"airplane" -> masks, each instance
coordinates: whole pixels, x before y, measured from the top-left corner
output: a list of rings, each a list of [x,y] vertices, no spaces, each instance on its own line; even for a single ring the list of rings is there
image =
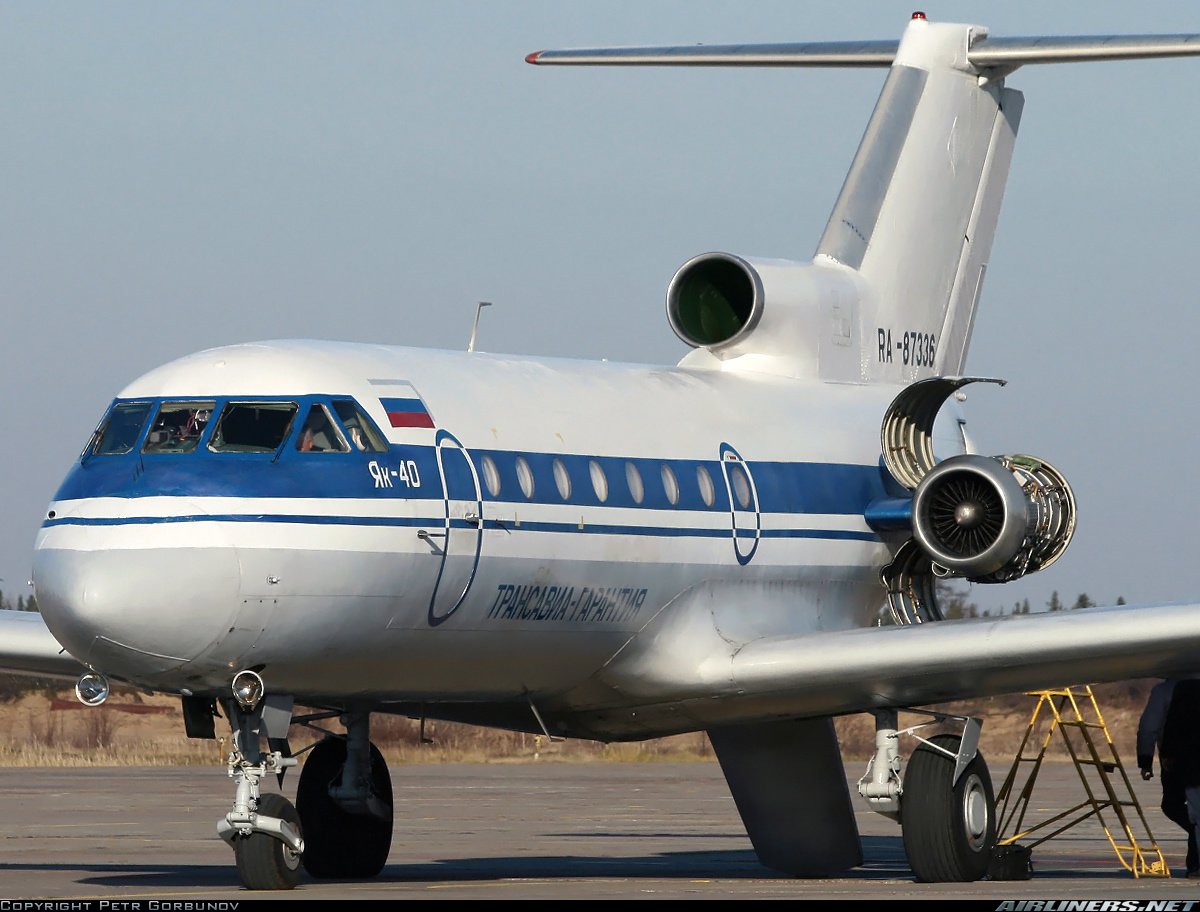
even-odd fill
[[[868,807],[897,821],[915,879],[958,883],[984,877],[996,840],[995,791],[978,745],[981,721],[927,709],[954,699],[1194,670],[1200,648],[1200,611],[1194,603],[1112,606],[1038,615],[944,620],[936,597],[940,580],[1003,584],[1057,562],[1076,532],[1076,499],[1065,476],[1044,458],[975,453],[961,400],[965,385],[1005,381],[966,373],[968,349],[1024,102],[1007,78],[1023,65],[1200,55],[1200,35],[993,38],[983,26],[935,22],[915,12],[898,40],[558,50],[529,54],[530,65],[878,67],[887,71],[881,93],[812,259],[791,261],[705,251],[681,265],[666,289],[667,324],[692,350],[674,367],[305,340],[266,341],[204,350],[153,369],[117,394],[50,503],[36,541],[32,582],[41,614],[0,617],[0,667],[73,677],[81,701],[99,706],[114,682],[180,697],[186,736],[212,740],[220,717],[232,732],[233,805],[217,825],[249,890],[291,889],[303,878],[374,878],[392,851],[391,773],[369,734],[373,713],[457,721],[561,738],[631,741],[706,731],[759,861],[788,876],[834,876],[864,861],[833,718],[873,713],[877,748],[856,788]],[[341,726],[298,757],[287,740],[290,726]],[[295,804],[263,785],[299,766]],[[901,729],[901,711],[928,720]]]

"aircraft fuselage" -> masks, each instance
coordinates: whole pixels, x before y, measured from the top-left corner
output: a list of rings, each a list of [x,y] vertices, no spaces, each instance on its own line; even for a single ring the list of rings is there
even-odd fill
[[[38,538],[34,572],[37,598],[51,630],[78,659],[113,677],[160,690],[222,694],[239,668],[258,668],[270,687],[312,701],[511,701],[533,696],[565,711],[617,701],[608,687],[588,687],[618,653],[637,652],[639,632],[667,605],[706,587],[728,587],[711,624],[735,638],[869,626],[883,601],[877,572],[889,551],[862,518],[866,506],[886,493],[875,427],[895,390],[695,370],[315,342],[280,342],[211,350],[165,365],[133,383],[116,400],[141,424],[123,452],[98,452],[95,439],[56,494]],[[272,412],[281,442],[271,450],[222,446],[222,420],[233,435],[234,406]],[[171,412],[198,406],[212,415],[190,446],[158,445]],[[359,450],[337,409],[356,402],[387,439],[384,451]],[[331,420],[336,449],[300,450],[301,425],[314,406]]]

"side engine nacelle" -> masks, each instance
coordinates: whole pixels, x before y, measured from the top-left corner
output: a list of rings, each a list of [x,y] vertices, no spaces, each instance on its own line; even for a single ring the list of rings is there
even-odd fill
[[[986,377],[936,377],[917,381],[900,390],[887,409],[881,428],[881,447],[884,464],[895,485],[912,493],[910,498],[888,496],[872,504],[865,513],[868,524],[883,536],[908,534],[907,539],[892,538],[895,548],[892,561],[880,570],[893,622],[902,625],[943,619],[937,600],[937,578],[958,577],[981,583],[1005,583],[1050,565],[1066,551],[1076,527],[1076,502],[1065,476],[1047,462],[1024,454],[989,457],[966,453],[937,460],[934,450],[934,425],[943,403],[965,385],[979,381],[1003,383]],[[961,445],[967,445],[960,428]]]
[[[1026,455],[988,457],[962,454],[944,460],[926,474],[913,494],[913,538],[932,558],[936,575],[964,577],[974,582],[991,583],[1007,582],[1050,565],[1065,551],[1075,530],[1076,506],[1071,488],[1058,470],[1042,460]]]

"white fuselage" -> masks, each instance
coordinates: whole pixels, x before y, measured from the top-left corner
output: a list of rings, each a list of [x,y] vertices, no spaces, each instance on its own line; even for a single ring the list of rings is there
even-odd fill
[[[890,552],[862,516],[866,505],[886,494],[876,428],[895,390],[746,374],[318,342],[276,342],[203,351],[155,370],[124,389],[117,401],[150,402],[149,425],[162,402],[239,401],[310,403],[352,397],[387,438],[387,452],[300,452],[295,445],[299,417],[274,453],[213,452],[209,430],[193,453],[141,453],[147,428],[128,454],[84,455],[53,501],[38,539],[34,573],[37,598],[51,631],[78,659],[111,676],[159,690],[224,693],[233,672],[257,668],[271,690],[314,701],[498,702],[534,699],[568,710],[619,702],[619,682],[601,681],[616,656],[638,651],[638,633],[663,612],[701,612],[724,636],[754,638],[870,625],[884,600],[877,573]],[[397,402],[416,403],[418,423],[387,414]],[[708,608],[699,592],[723,592]]]

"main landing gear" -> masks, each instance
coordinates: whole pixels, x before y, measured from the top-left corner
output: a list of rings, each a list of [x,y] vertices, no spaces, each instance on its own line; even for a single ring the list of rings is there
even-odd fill
[[[250,890],[283,890],[295,888],[304,872],[315,878],[370,878],[380,873],[390,852],[393,818],[392,791],[389,773],[381,753],[369,740],[369,711],[341,713],[345,736],[329,734],[314,746],[301,771],[296,806],[279,794],[261,792],[261,780],[274,773],[281,784],[286,770],[300,763],[290,752],[286,734],[293,721],[305,724],[340,715],[334,711],[293,720],[291,696],[262,695],[262,682],[254,672],[241,672],[235,682],[236,699],[227,701],[224,708],[233,730],[233,747],[227,759],[228,775],[236,784],[233,808],[217,823],[218,834],[233,848],[240,880]],[[258,683],[238,691],[237,681],[250,674]]]
[[[304,869],[315,878],[369,878],[378,875],[384,866],[390,850],[393,822],[392,791],[389,772],[381,753],[368,739],[368,713],[343,716],[347,731],[347,738],[330,737],[314,746],[304,765],[297,790],[297,806],[308,839],[303,859]]]
[[[979,880],[986,874],[996,840],[995,802],[990,776],[984,759],[977,751],[980,729],[979,720],[928,713],[933,720],[902,730],[897,730],[897,710],[876,711],[876,750],[857,788],[873,809],[901,823],[906,856],[918,882],[969,882]],[[915,733],[923,727],[950,720],[964,724],[962,735],[939,734],[927,739]],[[898,746],[899,736],[907,734],[921,742],[912,754],[902,777]]]

